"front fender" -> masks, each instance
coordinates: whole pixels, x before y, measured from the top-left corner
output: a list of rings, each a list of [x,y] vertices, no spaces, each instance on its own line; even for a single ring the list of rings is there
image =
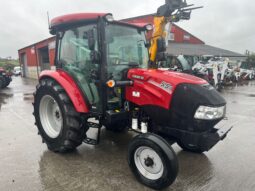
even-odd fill
[[[46,70],[46,71],[41,72],[39,79],[40,80],[46,78],[51,78],[58,82],[64,89],[68,95],[72,102],[77,112],[82,113],[87,113],[89,112],[89,108],[86,103],[84,99],[83,95],[81,91],[71,76],[65,72],[61,70],[53,71]]]

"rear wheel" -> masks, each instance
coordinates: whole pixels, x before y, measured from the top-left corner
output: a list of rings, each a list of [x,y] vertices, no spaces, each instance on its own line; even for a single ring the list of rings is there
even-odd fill
[[[77,113],[71,101],[62,87],[55,82],[54,80],[50,79],[43,79],[37,87],[36,92],[34,96],[34,114],[39,133],[42,137],[43,140],[47,145],[49,149],[55,152],[66,152],[71,151],[81,144],[86,135],[87,128],[82,120],[82,118],[79,113]]]
[[[131,169],[134,174],[139,181],[143,184],[154,189],[162,189],[167,187],[173,183],[177,176],[178,172],[178,162],[175,153],[169,144],[163,139],[160,136],[148,133],[149,134],[143,134],[139,135],[132,140],[129,146],[128,151],[128,162]]]
[[[4,88],[3,87],[4,82],[2,77],[0,77],[0,89]]]
[[[6,88],[10,83],[11,81],[8,79],[4,79],[4,81],[2,87],[2,88]]]

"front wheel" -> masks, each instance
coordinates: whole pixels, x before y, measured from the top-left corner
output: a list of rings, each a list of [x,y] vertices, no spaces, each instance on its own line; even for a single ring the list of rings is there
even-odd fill
[[[148,133],[139,135],[133,139],[129,145],[128,152],[128,162],[131,169],[133,173],[140,182],[145,185],[151,188],[156,189],[162,189],[167,187],[173,183],[177,176],[178,172],[178,162],[177,157],[175,153],[171,147],[164,139],[157,135]]]

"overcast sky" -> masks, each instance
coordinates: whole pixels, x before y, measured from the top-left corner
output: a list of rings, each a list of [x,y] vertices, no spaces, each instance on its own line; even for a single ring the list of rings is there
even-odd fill
[[[76,0],[2,0],[0,7],[0,57],[5,57],[10,56],[17,58],[17,50],[23,47],[44,39],[51,36],[48,32],[47,15],[48,10],[51,18],[63,14],[81,12],[109,12],[113,13],[115,19],[127,18],[155,12],[160,5],[164,4],[164,0]],[[204,8],[193,12],[191,20],[179,22],[178,25],[204,41],[208,44],[219,47],[242,53],[246,50],[255,51],[255,25],[253,20],[255,17],[255,0],[250,0],[186,0],[190,3],[193,3],[199,6],[203,4]]]

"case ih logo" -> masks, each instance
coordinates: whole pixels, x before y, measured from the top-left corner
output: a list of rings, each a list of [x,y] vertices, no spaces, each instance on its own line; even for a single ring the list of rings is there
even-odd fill
[[[172,86],[170,84],[163,81],[160,85],[160,87],[168,91],[169,93],[172,89]]]
[[[149,80],[148,82],[162,89],[168,93],[171,94],[172,92],[172,88],[171,84],[170,84],[164,81],[160,83],[162,84],[160,84],[152,80]]]
[[[144,77],[142,76],[136,75],[132,75],[133,78],[136,79],[144,80]]]

